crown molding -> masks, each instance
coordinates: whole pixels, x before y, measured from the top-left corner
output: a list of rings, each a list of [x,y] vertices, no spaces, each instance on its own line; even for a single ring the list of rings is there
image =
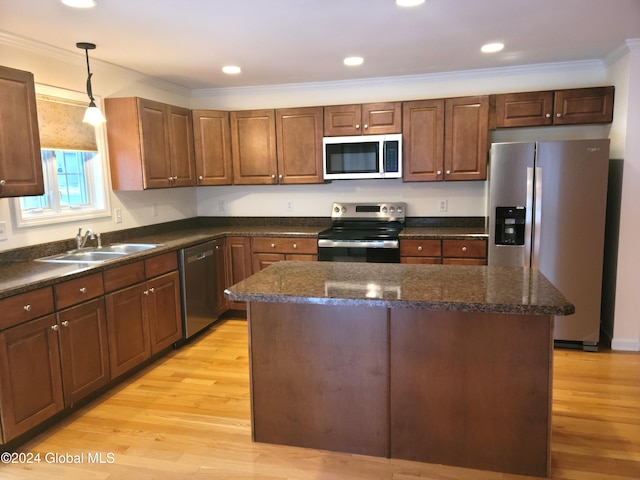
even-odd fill
[[[191,98],[216,97],[222,97],[230,95],[273,94],[280,92],[300,92],[320,90],[338,90],[346,88],[358,88],[396,86],[400,84],[404,86],[417,85],[422,85],[430,83],[474,79],[485,77],[490,78],[498,76],[503,77],[545,73],[594,70],[604,68],[603,60],[585,60],[587,61],[564,62],[493,68],[414,75],[370,78],[340,81],[299,83],[240,87],[197,89],[191,91]]]
[[[75,65],[77,65],[79,56],[84,58],[84,53],[80,53],[55,47],[30,39],[0,30],[0,45],[6,45],[18,49],[45,56],[52,59]],[[103,69],[109,70],[115,72],[132,72],[142,77],[138,82],[147,86],[187,97],[191,96],[191,90],[186,87],[149,76],[140,72],[108,62],[103,61],[92,56],[91,61],[92,67],[98,65]]]

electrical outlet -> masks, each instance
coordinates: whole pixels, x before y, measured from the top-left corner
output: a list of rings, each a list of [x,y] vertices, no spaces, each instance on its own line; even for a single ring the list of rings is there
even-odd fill
[[[7,234],[6,226],[6,222],[2,221],[4,222],[0,222],[0,241],[4,241],[8,239]]]
[[[294,210],[294,204],[293,200],[287,200],[286,205],[286,210],[290,212],[293,212]]]
[[[447,212],[448,208],[448,200],[444,199],[440,199],[439,202],[439,212]]]
[[[114,211],[114,220],[116,224],[122,223],[122,212],[120,208],[116,208]]]

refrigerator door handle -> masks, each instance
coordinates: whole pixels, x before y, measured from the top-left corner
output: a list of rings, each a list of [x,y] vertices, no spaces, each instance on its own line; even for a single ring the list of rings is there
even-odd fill
[[[534,189],[534,171],[533,167],[528,167],[527,170],[526,199],[526,210],[524,242],[524,266],[527,267],[531,266],[532,238],[532,228],[534,196],[533,197]]]
[[[535,196],[534,207],[535,209],[534,214],[535,216],[533,230],[533,246],[532,253],[533,251],[532,267],[539,268],[540,252],[541,227],[542,193],[542,167],[536,167],[535,172]]]

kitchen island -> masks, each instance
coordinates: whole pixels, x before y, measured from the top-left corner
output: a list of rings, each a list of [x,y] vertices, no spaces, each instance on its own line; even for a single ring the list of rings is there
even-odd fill
[[[278,262],[226,290],[229,299],[248,302],[249,343],[253,440],[257,441],[548,477],[550,456],[553,331],[553,316],[573,314],[574,308],[536,269],[497,267],[314,262]]]

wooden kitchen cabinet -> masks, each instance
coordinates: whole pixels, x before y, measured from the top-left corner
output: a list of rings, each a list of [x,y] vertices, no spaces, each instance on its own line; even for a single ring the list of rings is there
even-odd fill
[[[182,338],[182,320],[180,308],[180,295],[179,276],[177,272],[177,253],[171,252],[115,269],[104,271],[105,285],[120,289],[106,294],[106,303],[111,375],[115,378],[125,373]],[[129,285],[118,282],[117,278],[128,278]],[[135,284],[140,278],[147,280]]]
[[[103,297],[95,299],[66,309],[57,313],[57,319],[65,405],[70,406],[108,383],[111,378],[110,374],[105,302]]]
[[[226,259],[226,253],[225,249],[226,245],[226,239],[222,238],[214,241],[214,251],[216,270],[215,274],[217,289],[216,294],[217,314],[221,315],[229,309],[228,301],[223,291],[227,288]]]
[[[225,274],[226,278],[225,285],[225,289],[243,280],[252,274],[252,262],[251,241],[251,237],[242,237],[233,236],[225,238]],[[228,308],[236,310],[246,310],[246,302],[228,302]]]
[[[232,150],[233,184],[278,184],[278,176],[276,152],[276,141],[275,110],[252,110],[250,111],[236,111],[230,113]]]
[[[229,112],[213,110],[195,110],[192,112],[193,118],[196,182],[198,186],[231,185],[233,180],[232,169],[231,140]]]
[[[252,241],[253,265],[253,272],[256,273],[261,270],[274,263],[285,260],[306,261],[317,261],[317,238],[265,237],[254,237]]]
[[[322,162],[323,156],[322,148],[323,128],[323,107],[308,107],[302,108],[276,109],[276,133],[278,184],[318,184],[324,182]]]
[[[324,136],[345,136],[401,133],[402,127],[402,107],[401,102],[385,102],[378,103],[324,106]]]
[[[489,96],[473,96],[468,97],[451,98],[445,99],[445,136],[444,159],[444,180],[485,180],[487,173],[488,147]]]
[[[53,416],[64,408],[62,377],[56,318],[54,314],[50,314],[0,332],[0,397],[3,443],[10,441]]]
[[[105,110],[107,121],[107,132],[111,170],[112,186],[114,190],[138,190],[186,186],[195,186],[195,172],[193,132],[193,122],[190,110],[145,99],[134,97],[105,99]]]
[[[442,241],[442,254],[443,256],[442,263],[451,265],[455,264],[460,265],[487,265],[487,243],[486,239],[467,239],[463,240],[451,239],[446,239]]]
[[[44,187],[39,134],[37,116],[35,90],[33,73],[0,66],[0,130],[2,134],[0,138],[0,197],[10,197],[40,195],[44,193]]]
[[[441,240],[421,239],[400,239],[400,263],[421,264],[442,264],[441,254],[442,255]]]
[[[403,153],[403,181],[436,181],[444,179],[444,98],[434,100],[422,100],[403,103]]]
[[[491,99],[495,113],[495,120],[492,120],[492,128],[522,127],[554,125],[568,125],[606,123],[612,123],[613,116],[614,86],[603,87],[570,89],[552,91],[524,92],[493,95]]]

